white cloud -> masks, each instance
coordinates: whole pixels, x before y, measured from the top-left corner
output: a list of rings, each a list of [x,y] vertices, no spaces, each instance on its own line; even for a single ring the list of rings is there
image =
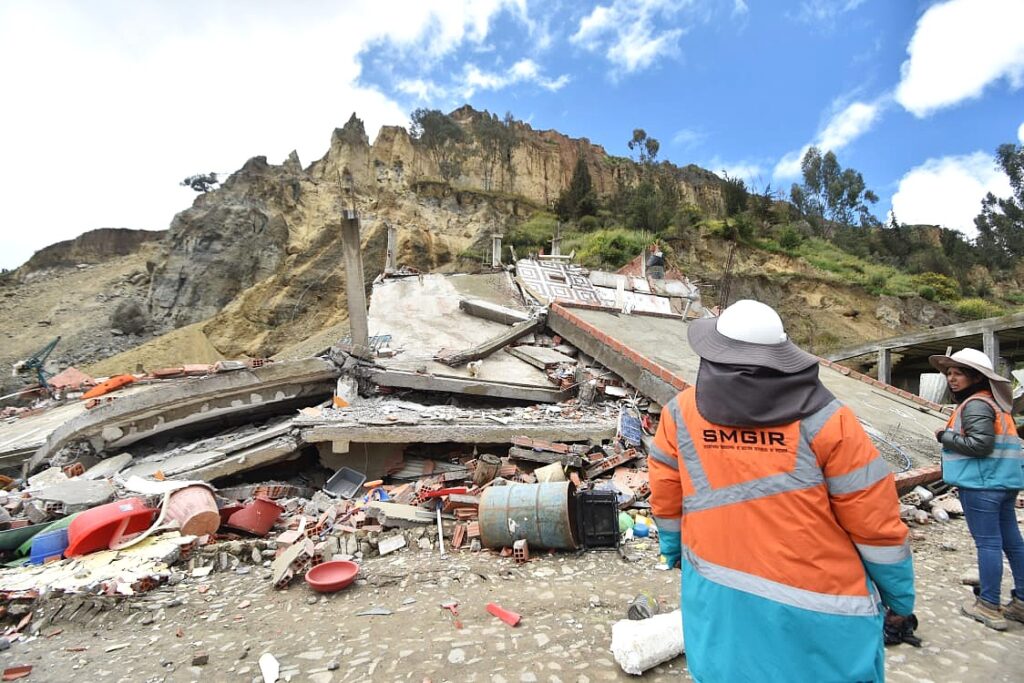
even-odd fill
[[[188,207],[196,195],[177,183],[192,172],[234,172],[249,156],[264,155],[277,164],[294,148],[305,165],[324,154],[332,131],[356,111],[372,138],[382,124],[405,125],[408,113],[396,102],[360,80],[363,51],[391,45],[422,52],[423,58],[443,56],[463,45],[484,44],[493,18],[505,9],[516,15],[526,12],[522,0],[420,0],[395,11],[393,6],[372,0],[331,4],[253,4],[240,13],[227,3],[21,2],[0,2],[0,64],[0,87],[5,103],[0,111],[1,187],[18,202],[6,202],[0,238],[0,265],[13,268],[39,248],[96,227],[166,228],[175,213]],[[430,94],[430,83],[409,83],[402,92]]]
[[[921,17],[907,49],[909,57],[901,66],[901,81],[896,90],[896,100],[916,117],[924,117],[935,111],[981,95],[985,87],[1005,77],[1013,90],[1024,85],[1024,5],[1021,0],[952,0],[931,6]]]
[[[744,162],[725,163],[716,160],[708,166],[708,168],[717,169],[722,174],[726,174],[732,178],[740,178],[745,182],[748,190],[752,190],[760,184],[764,171],[763,167],[755,162]]]
[[[735,18],[735,16],[745,15],[749,12],[749,8],[745,0],[735,0],[732,14]]]
[[[796,15],[796,20],[810,24],[820,24],[831,27],[841,15],[854,10],[866,0],[806,0],[801,3]]]
[[[589,14],[580,20],[577,32],[570,37],[570,42],[592,52],[603,52],[615,68],[613,74],[634,72],[648,67],[661,57],[678,54],[678,39],[684,32],[682,28],[659,28],[658,21],[674,18],[681,10],[692,5],[692,0],[614,0],[610,5],[599,5]]]
[[[547,78],[541,75],[540,68],[532,59],[521,59],[502,73],[481,71],[477,66],[470,64],[465,65],[460,93],[463,98],[469,99],[479,90],[500,90],[515,85],[526,83],[532,83],[552,92],[558,91],[570,81],[570,77],[564,74],[554,79]]]
[[[672,140],[673,145],[683,148],[688,148],[696,145],[706,139],[706,134],[698,130],[685,128],[678,131],[673,135]]]
[[[1019,127],[1017,133],[1018,139],[1021,144],[1024,144],[1024,122]]]
[[[776,165],[772,173],[775,178],[784,179],[797,177],[800,173],[800,163],[804,155],[811,146],[818,147],[822,152],[829,151],[837,152],[868,131],[877,122],[887,103],[887,98],[883,97],[873,102],[868,103],[857,101],[838,110],[827,122],[816,136],[813,142],[805,145],[799,151],[792,151],[784,155]]]
[[[900,222],[912,224],[935,224],[957,230],[972,238],[977,235],[973,220],[980,212],[982,199],[989,191],[1000,197],[1008,196],[1011,191],[1007,177],[997,168],[995,158],[987,153],[979,151],[972,154],[931,159],[912,169],[900,179],[897,191],[892,198],[892,208]]]

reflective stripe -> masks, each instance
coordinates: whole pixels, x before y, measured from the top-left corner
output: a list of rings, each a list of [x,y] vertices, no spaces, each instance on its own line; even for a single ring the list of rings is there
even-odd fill
[[[683,556],[696,572],[706,579],[720,585],[794,607],[822,613],[851,616],[875,616],[879,614],[876,596],[861,596],[834,595],[805,590],[705,561],[699,558],[687,547],[683,547],[682,552]]]
[[[676,426],[676,445],[677,451],[682,457],[682,462],[696,491],[705,491],[710,490],[710,484],[705,471],[697,453],[689,431],[683,419],[679,402],[682,394],[678,394],[667,406]]]
[[[679,469],[677,460],[664,453],[657,445],[652,442],[649,446],[648,458],[652,458],[676,471]]]
[[[816,437],[827,421],[840,409],[841,404],[836,398],[817,411],[817,412],[801,420],[801,431],[808,442],[812,442]]]
[[[801,438],[798,444],[793,470],[712,490],[689,431],[682,418],[681,411],[676,401],[669,404],[670,411],[677,425],[677,447],[695,490],[693,495],[685,497],[684,504],[687,512],[695,512],[738,503],[787,492],[810,488],[824,483],[824,477],[818,464],[816,456],[810,447],[811,441],[841,406],[838,400],[834,400],[801,422]]]
[[[660,531],[680,533],[681,531],[681,518],[667,518],[654,516],[654,519],[657,527]]]
[[[846,474],[827,478],[826,482],[830,495],[840,495],[862,490],[885,478],[891,473],[891,469],[882,457],[878,456],[869,463]]]
[[[879,564],[896,564],[911,557],[911,551],[909,540],[898,546],[878,546],[855,544],[858,551],[864,561]]]

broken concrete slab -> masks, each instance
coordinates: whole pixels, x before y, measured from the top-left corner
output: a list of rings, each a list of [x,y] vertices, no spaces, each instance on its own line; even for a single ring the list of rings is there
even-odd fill
[[[371,502],[364,508],[367,519],[376,519],[382,528],[406,528],[433,523],[435,518],[433,513],[428,510],[414,506],[387,502]]]
[[[42,466],[66,444],[89,441],[97,451],[123,448],[138,441],[186,427],[235,418],[249,420],[317,403],[330,396],[339,371],[330,361],[314,358],[298,361],[274,363],[250,370],[241,370],[167,384],[102,405],[56,428],[26,464],[27,471],[31,472]]]
[[[545,464],[556,463],[571,467],[583,468],[583,460],[580,456],[567,453],[562,454],[553,452],[543,451],[537,451],[513,446],[509,450],[509,459],[518,460]]]
[[[407,545],[405,536],[400,533],[394,535],[381,537],[378,542],[378,551],[381,556],[389,554]]]
[[[379,386],[404,388],[421,390],[482,396],[529,401],[539,403],[559,403],[572,397],[570,393],[551,388],[474,378],[468,378],[411,372],[398,370],[382,370],[370,368],[362,371],[365,377]]]
[[[33,494],[36,499],[44,501],[60,503],[67,514],[79,512],[108,502],[113,499],[115,490],[112,484],[107,480],[92,481],[79,479],[72,479],[40,490]]]
[[[92,480],[105,479],[114,476],[130,465],[134,459],[132,453],[123,453],[103,460],[87,470],[84,474],[80,475],[79,479]]]

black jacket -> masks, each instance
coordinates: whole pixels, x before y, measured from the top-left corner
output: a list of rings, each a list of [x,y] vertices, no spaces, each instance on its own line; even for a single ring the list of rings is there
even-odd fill
[[[963,434],[958,434],[952,431],[941,432],[940,442],[946,448],[966,456],[983,457],[990,455],[994,451],[995,429],[995,412],[989,404],[981,400],[973,400],[966,403],[963,407],[961,413],[961,422]]]

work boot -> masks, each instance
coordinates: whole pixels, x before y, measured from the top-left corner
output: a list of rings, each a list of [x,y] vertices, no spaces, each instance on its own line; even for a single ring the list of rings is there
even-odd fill
[[[973,600],[969,600],[962,604],[961,611],[964,615],[972,618],[980,622],[991,629],[999,631],[1003,631],[1007,629],[1008,625],[1006,620],[998,607],[978,598]]]
[[[1024,601],[1019,598],[1014,591],[1011,595],[1011,601],[1003,609],[1003,615],[1006,619],[1010,619],[1024,623]]]

